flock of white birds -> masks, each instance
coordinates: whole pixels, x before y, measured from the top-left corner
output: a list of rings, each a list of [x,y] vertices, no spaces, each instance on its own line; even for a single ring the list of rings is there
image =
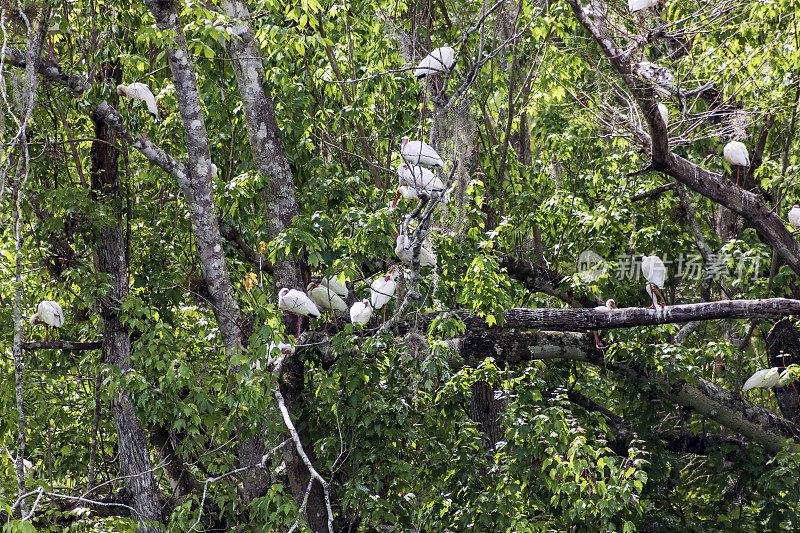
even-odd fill
[[[318,319],[322,314],[320,309],[338,316],[348,316],[353,324],[366,325],[371,318],[374,310],[383,308],[394,296],[400,271],[396,266],[370,283],[370,297],[355,301],[348,311],[346,300],[349,290],[334,277],[324,278],[307,286],[307,293],[297,289],[282,288],[278,294],[278,306],[281,310]],[[428,167],[444,167],[444,161],[432,146],[424,142],[403,137],[401,151],[402,163],[396,169],[401,181],[395,199],[390,202],[390,208],[394,208],[399,198],[414,200],[437,193],[445,195],[445,185]],[[444,46],[436,49],[426,56],[415,69],[414,76],[420,78],[431,76],[438,95],[440,91],[438,75],[449,72],[455,65],[455,52],[452,47]],[[646,281],[645,288],[655,308],[665,303],[661,289],[665,282],[666,266],[657,255],[642,257],[641,269]],[[745,382],[743,392],[756,388],[767,389],[783,386],[792,380],[788,371],[774,367],[757,371]],[[57,302],[46,300],[38,304],[36,313],[29,318],[32,325],[45,324],[49,329],[62,327],[64,321],[62,308]],[[158,118],[158,111],[154,95],[145,83],[135,82],[128,85],[117,85],[117,94],[143,102],[152,116]],[[732,140],[723,147],[723,157],[736,171],[736,180],[738,185],[740,168],[749,168],[750,162],[748,150],[741,141]],[[653,81],[658,94],[669,95],[669,81],[663,81],[664,75],[672,72],[650,63],[641,62],[636,72]],[[410,264],[413,255],[408,236],[400,232],[396,239],[395,255],[405,264]],[[629,11],[638,14],[643,25],[642,12],[664,0],[628,0]],[[420,256],[420,267],[436,267],[436,256],[430,251],[422,246]],[[800,230],[800,207],[794,205],[788,212],[788,221],[796,230]],[[294,353],[294,345],[287,343],[271,344],[268,351],[272,353],[276,349],[284,355]],[[665,104],[658,102],[658,110],[666,128],[669,120],[669,111]],[[597,306],[596,310],[609,311],[617,307],[613,300],[608,300],[605,305]],[[212,164],[212,173],[216,174],[216,166]]]
[[[416,200],[445,192],[445,185],[429,167],[444,168],[444,160],[433,147],[423,141],[403,137],[400,154],[403,161],[398,167],[397,171],[400,181],[396,196],[389,206],[394,209],[399,198]],[[323,278],[308,285],[305,292],[297,289],[283,288],[278,292],[278,306],[281,310],[314,318],[321,317],[321,310],[340,316],[348,315],[348,308],[345,301],[350,291],[334,277]],[[385,274],[372,281],[369,287],[370,298],[355,301],[349,309],[349,316],[352,324],[367,325],[375,310],[384,308],[395,295],[400,269],[395,265]],[[418,78],[436,75],[449,72],[455,64],[455,50],[449,46],[436,49],[425,57],[416,68],[414,74]],[[405,264],[412,263],[413,255],[410,238],[402,232],[396,238],[395,255]],[[420,252],[420,267],[435,267],[437,263],[435,255],[423,246]],[[439,92],[438,79],[434,83]]]

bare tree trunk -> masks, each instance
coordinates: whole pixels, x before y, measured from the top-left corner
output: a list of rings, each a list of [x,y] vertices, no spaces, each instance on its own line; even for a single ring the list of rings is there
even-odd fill
[[[491,384],[485,381],[477,381],[471,385],[472,398],[471,399],[471,418],[479,424],[480,428],[485,434],[484,440],[488,449],[493,450],[496,443],[500,440],[501,430],[501,419],[500,414],[505,405],[505,401],[495,398],[495,391]]]
[[[238,0],[222,0],[222,6],[227,16],[235,20],[233,34],[228,46],[228,52],[232,59],[245,114],[246,125],[255,167],[268,185],[262,191],[266,216],[267,236],[271,241],[290,225],[293,217],[297,214],[294,180],[282,141],[279,137],[273,105],[263,88],[265,81],[264,71],[258,46],[246,22],[250,16],[246,4]],[[311,474],[294,447],[286,446],[283,455],[293,495],[299,505],[302,500]],[[304,374],[301,368],[283,374],[280,385],[288,409],[293,415],[302,411],[303,403],[302,391]],[[309,496],[306,517],[313,531],[327,531],[328,517],[323,492],[316,481]],[[301,286],[300,268],[293,259],[287,258],[274,264],[274,282],[276,288]],[[254,464],[260,461],[263,451],[262,443],[253,441],[241,444],[240,459],[242,465]],[[245,487],[251,498],[262,493],[267,479],[263,479],[261,486],[255,483]],[[288,315],[284,319],[288,330],[294,330],[297,319]],[[312,460],[311,451],[314,446],[305,446]],[[294,360],[288,363],[294,369],[298,363]],[[302,439],[306,436],[304,431],[298,431]]]
[[[131,347],[129,335],[119,318],[118,308],[127,297],[129,290],[128,260],[125,247],[124,197],[121,193],[117,166],[118,156],[116,136],[99,117],[93,117],[96,141],[92,143],[92,193],[96,200],[107,205],[116,216],[116,223],[100,229],[99,270],[111,276],[112,286],[109,295],[101,300],[104,329],[103,356],[108,361],[118,367],[121,373],[131,370]],[[161,526],[164,520],[151,464],[146,435],[139,421],[127,390],[121,387],[112,401],[112,413],[117,428],[120,466],[126,490],[132,502],[138,527],[137,531],[151,533],[163,531]],[[118,83],[121,78],[120,71],[115,67],[110,74]]]
[[[767,348],[770,366],[785,367],[791,364],[800,364],[800,332],[797,327],[793,325],[791,321],[785,319],[776,323],[770,330],[767,336]],[[800,398],[798,394],[797,383],[787,386],[774,388],[780,410],[783,417],[796,423],[800,415]]]

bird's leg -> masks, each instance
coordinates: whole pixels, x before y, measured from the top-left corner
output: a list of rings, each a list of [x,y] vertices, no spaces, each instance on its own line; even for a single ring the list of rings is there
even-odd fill
[[[602,343],[596,330],[592,332],[594,333],[593,334],[595,339],[596,347],[599,349],[601,349],[605,347]]]
[[[657,310],[658,305],[657,300],[657,296],[655,290],[654,291],[655,285],[651,283],[649,284],[650,290],[650,294],[652,301],[652,307]]]
[[[401,194],[398,189],[395,199],[392,204],[393,209],[395,207],[396,207],[398,201],[401,196]]]
[[[640,32],[642,36],[646,36],[647,33],[645,29],[645,21],[643,13],[643,9],[638,12],[638,16],[640,23]]]
[[[656,291],[661,301],[661,305],[664,307],[666,307],[666,303],[662,292],[659,287],[656,286],[655,289],[655,293]]]

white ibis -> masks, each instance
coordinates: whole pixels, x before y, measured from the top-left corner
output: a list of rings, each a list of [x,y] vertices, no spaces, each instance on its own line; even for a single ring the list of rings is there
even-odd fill
[[[402,198],[406,200],[418,200],[419,197],[415,188],[406,186],[400,186],[397,191]]]
[[[410,248],[410,241],[406,235],[401,234],[396,237],[396,243],[395,252],[398,258],[406,264],[410,264],[412,260],[413,252]],[[435,267],[437,263],[436,258],[431,251],[428,250],[423,246],[420,253],[420,267]]]
[[[401,179],[402,184],[415,188],[418,195],[423,194],[430,197],[433,192],[442,192],[444,189],[444,184],[433,172],[421,166],[415,165],[410,165],[406,163],[401,163],[398,167],[397,172]]]
[[[310,298],[319,308],[331,311],[339,315],[346,315],[348,308],[343,299],[328,287],[317,283],[310,283],[307,288],[307,293]]]
[[[455,51],[452,47],[446,46],[435,49],[420,62],[414,72],[414,77],[419,78],[448,72],[455,66]],[[440,92],[436,76],[432,76],[436,89],[437,96]]]
[[[658,307],[656,295],[660,298],[662,305],[666,305],[661,289],[663,287],[666,274],[666,268],[662,260],[656,255],[642,257],[641,269],[644,276],[647,281],[646,286],[646,291],[652,300],[654,309]]]
[[[292,354],[295,352],[295,348],[293,344],[281,341],[276,344],[273,340],[269,345],[267,349],[267,355],[268,353],[266,364],[267,369],[271,372],[272,370],[272,366],[277,362],[278,358],[272,356],[276,348],[282,356],[287,356]],[[259,371],[261,370],[261,363],[258,359],[255,364],[255,369]]]
[[[316,318],[320,318],[321,314],[318,308],[315,304],[304,292],[295,289],[283,288],[279,291],[278,298],[278,305],[281,310],[291,312],[295,314]]]
[[[368,298],[363,300],[355,302],[352,306],[349,311],[351,322],[354,324],[364,325],[368,323],[373,313],[373,309]]]
[[[421,78],[432,74],[449,72],[455,64],[455,50],[451,47],[445,46],[436,49],[422,59],[415,70],[413,75],[417,78]]]
[[[635,64],[635,73],[653,85],[655,92],[663,96],[670,96],[677,92],[676,85],[676,78],[674,72],[665,67],[649,62],[643,61]]]
[[[50,328],[59,328],[64,324],[63,310],[58,302],[45,300],[37,304],[37,311],[28,319],[32,325],[45,324],[49,333]]]
[[[127,86],[122,84],[117,86],[117,94],[121,96],[125,96],[132,99],[144,102],[148,111],[153,117],[158,118],[158,111],[155,98],[149,87],[145,84],[140,82],[134,82]]]
[[[391,269],[387,274],[378,278],[371,283],[370,288],[370,304],[375,309],[380,309],[386,305],[394,295],[396,290],[396,279],[397,275],[395,269]]]
[[[731,165],[736,167],[736,183],[738,186],[740,167],[749,167],[750,165],[749,153],[746,147],[742,142],[736,141],[730,141],[723,147],[723,155],[726,161]]]
[[[324,277],[320,280],[320,284],[327,287],[342,298],[347,298],[349,292],[347,288],[337,280],[336,276],[332,276],[330,277]]]
[[[23,458],[23,470],[26,477],[32,475],[33,463],[27,459]],[[8,456],[12,463],[16,464],[16,460],[15,456],[11,454],[8,448],[4,444],[3,446]]]
[[[664,123],[665,127],[668,126],[669,113],[668,109],[665,104],[661,103],[658,103],[657,107],[660,115]]]
[[[777,385],[781,377],[781,375],[778,367],[771,367],[773,368],[759,370],[754,373],[745,383],[742,389],[743,393],[755,388],[762,389],[769,389]],[[759,391],[762,393],[762,400],[763,398],[763,391]]]
[[[211,169],[210,174],[212,179],[216,179],[218,176],[218,166],[213,163],[211,163]]]
[[[440,155],[428,144],[422,141],[409,141],[409,137],[402,137],[401,157],[408,163],[412,165],[435,166],[444,167],[444,162]]]
[[[791,209],[789,210],[788,215],[788,220],[791,225],[796,229],[800,229],[800,207],[797,205],[793,205]]]
[[[607,299],[604,305],[596,306],[594,309],[597,311],[609,311],[617,308],[615,300],[611,299]],[[597,331],[593,331],[594,336],[596,343],[596,348],[603,348],[603,345],[600,340]]]

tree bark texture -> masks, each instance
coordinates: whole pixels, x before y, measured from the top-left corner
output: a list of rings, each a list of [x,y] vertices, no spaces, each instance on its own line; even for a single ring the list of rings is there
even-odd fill
[[[590,336],[571,333],[533,332],[495,333],[469,333],[463,337],[447,341],[454,356],[452,364],[456,366],[466,363],[472,367],[490,355],[500,363],[515,363],[540,359],[567,359],[591,364],[637,383],[655,384],[662,388],[664,398],[670,402],[686,407],[740,434],[750,441],[758,443],[771,453],[777,453],[787,438],[800,439],[800,427],[750,402],[737,392],[731,392],[699,377],[695,385],[681,380],[673,382],[661,374],[622,363],[607,361]]]
[[[100,298],[104,328],[103,357],[124,373],[131,369],[131,345],[128,333],[119,318],[118,311],[120,305],[127,298],[129,287],[123,211],[124,197],[121,193],[117,166],[118,154],[115,135],[101,119],[94,116],[95,136],[98,140],[92,143],[92,193],[96,200],[107,205],[116,216],[116,222],[99,230],[99,271],[110,275],[112,282],[110,293]],[[136,513],[137,531],[149,533],[161,532],[164,520],[151,464],[146,435],[138,419],[128,391],[121,386],[112,400],[112,413],[117,428],[120,469],[124,477],[124,484]],[[112,74],[118,83],[122,74],[115,68]]]
[[[243,343],[240,310],[232,289],[223,251],[212,187],[210,148],[194,68],[177,11],[178,3],[173,1],[146,0],[147,5],[154,17],[159,28],[173,39],[164,41],[176,89],[176,96],[183,124],[189,164],[184,167],[185,177],[177,181],[184,193],[191,217],[192,228],[199,260],[223,341],[229,356],[241,350]]]
[[[223,0],[221,4],[225,14],[234,21],[227,51],[232,59],[245,114],[245,120],[254,164],[265,184],[262,190],[268,239],[274,239],[291,224],[292,218],[298,213],[294,180],[283,143],[278,134],[278,127],[272,102],[264,90],[265,75],[258,45],[252,32],[246,22],[250,17],[247,5],[240,0]],[[302,501],[310,473],[294,447],[288,446],[282,450],[293,495],[298,504]],[[290,362],[290,367],[296,371],[284,373],[279,385],[288,410],[296,417],[302,410],[303,369]],[[328,525],[327,511],[321,486],[316,481],[309,496],[306,517],[313,531],[327,531]],[[291,257],[273,264],[273,278],[276,289],[298,287],[303,290],[298,264]],[[239,457],[243,465],[259,463],[264,450],[260,442],[243,443]],[[260,495],[269,479],[263,478],[259,484],[256,479],[246,490],[253,496]],[[283,317],[288,331],[295,331],[298,318],[288,314]],[[313,446],[308,445],[307,436],[302,424],[299,433],[312,461]]]
[[[524,329],[541,328],[557,331],[584,331],[596,329],[610,329],[671,323],[682,323],[701,320],[724,319],[746,319],[800,315],[800,300],[780,298],[749,300],[727,300],[668,306],[656,308],[648,307],[644,308],[634,307],[607,310],[560,308],[513,308],[505,311],[499,327]],[[489,325],[483,318],[466,310],[459,310],[443,313],[436,312],[416,315],[398,324],[396,328],[399,333],[404,333],[415,327],[425,330],[434,318],[445,318],[448,314],[456,317],[464,322],[468,330],[495,329],[499,326]]]
[[[770,330],[767,336],[767,350],[770,366],[782,368],[792,364],[800,364],[800,330],[788,320],[784,319],[776,323]],[[776,396],[781,413],[787,419],[797,423],[800,419],[800,397],[798,393],[798,383],[791,385],[771,389]]]
[[[768,207],[757,195],[742,189],[719,174],[710,171],[671,152],[669,148],[669,136],[663,121],[660,117],[655,99],[653,86],[635,76],[636,67],[628,58],[628,54],[617,45],[601,23],[588,16],[578,0],[567,0],[578,20],[596,41],[614,69],[634,96],[648,123],[651,136],[643,141],[650,145],[652,158],[651,167],[672,177],[697,192],[743,217],[778,253],[794,271],[800,274],[800,246],[779,216]]]

